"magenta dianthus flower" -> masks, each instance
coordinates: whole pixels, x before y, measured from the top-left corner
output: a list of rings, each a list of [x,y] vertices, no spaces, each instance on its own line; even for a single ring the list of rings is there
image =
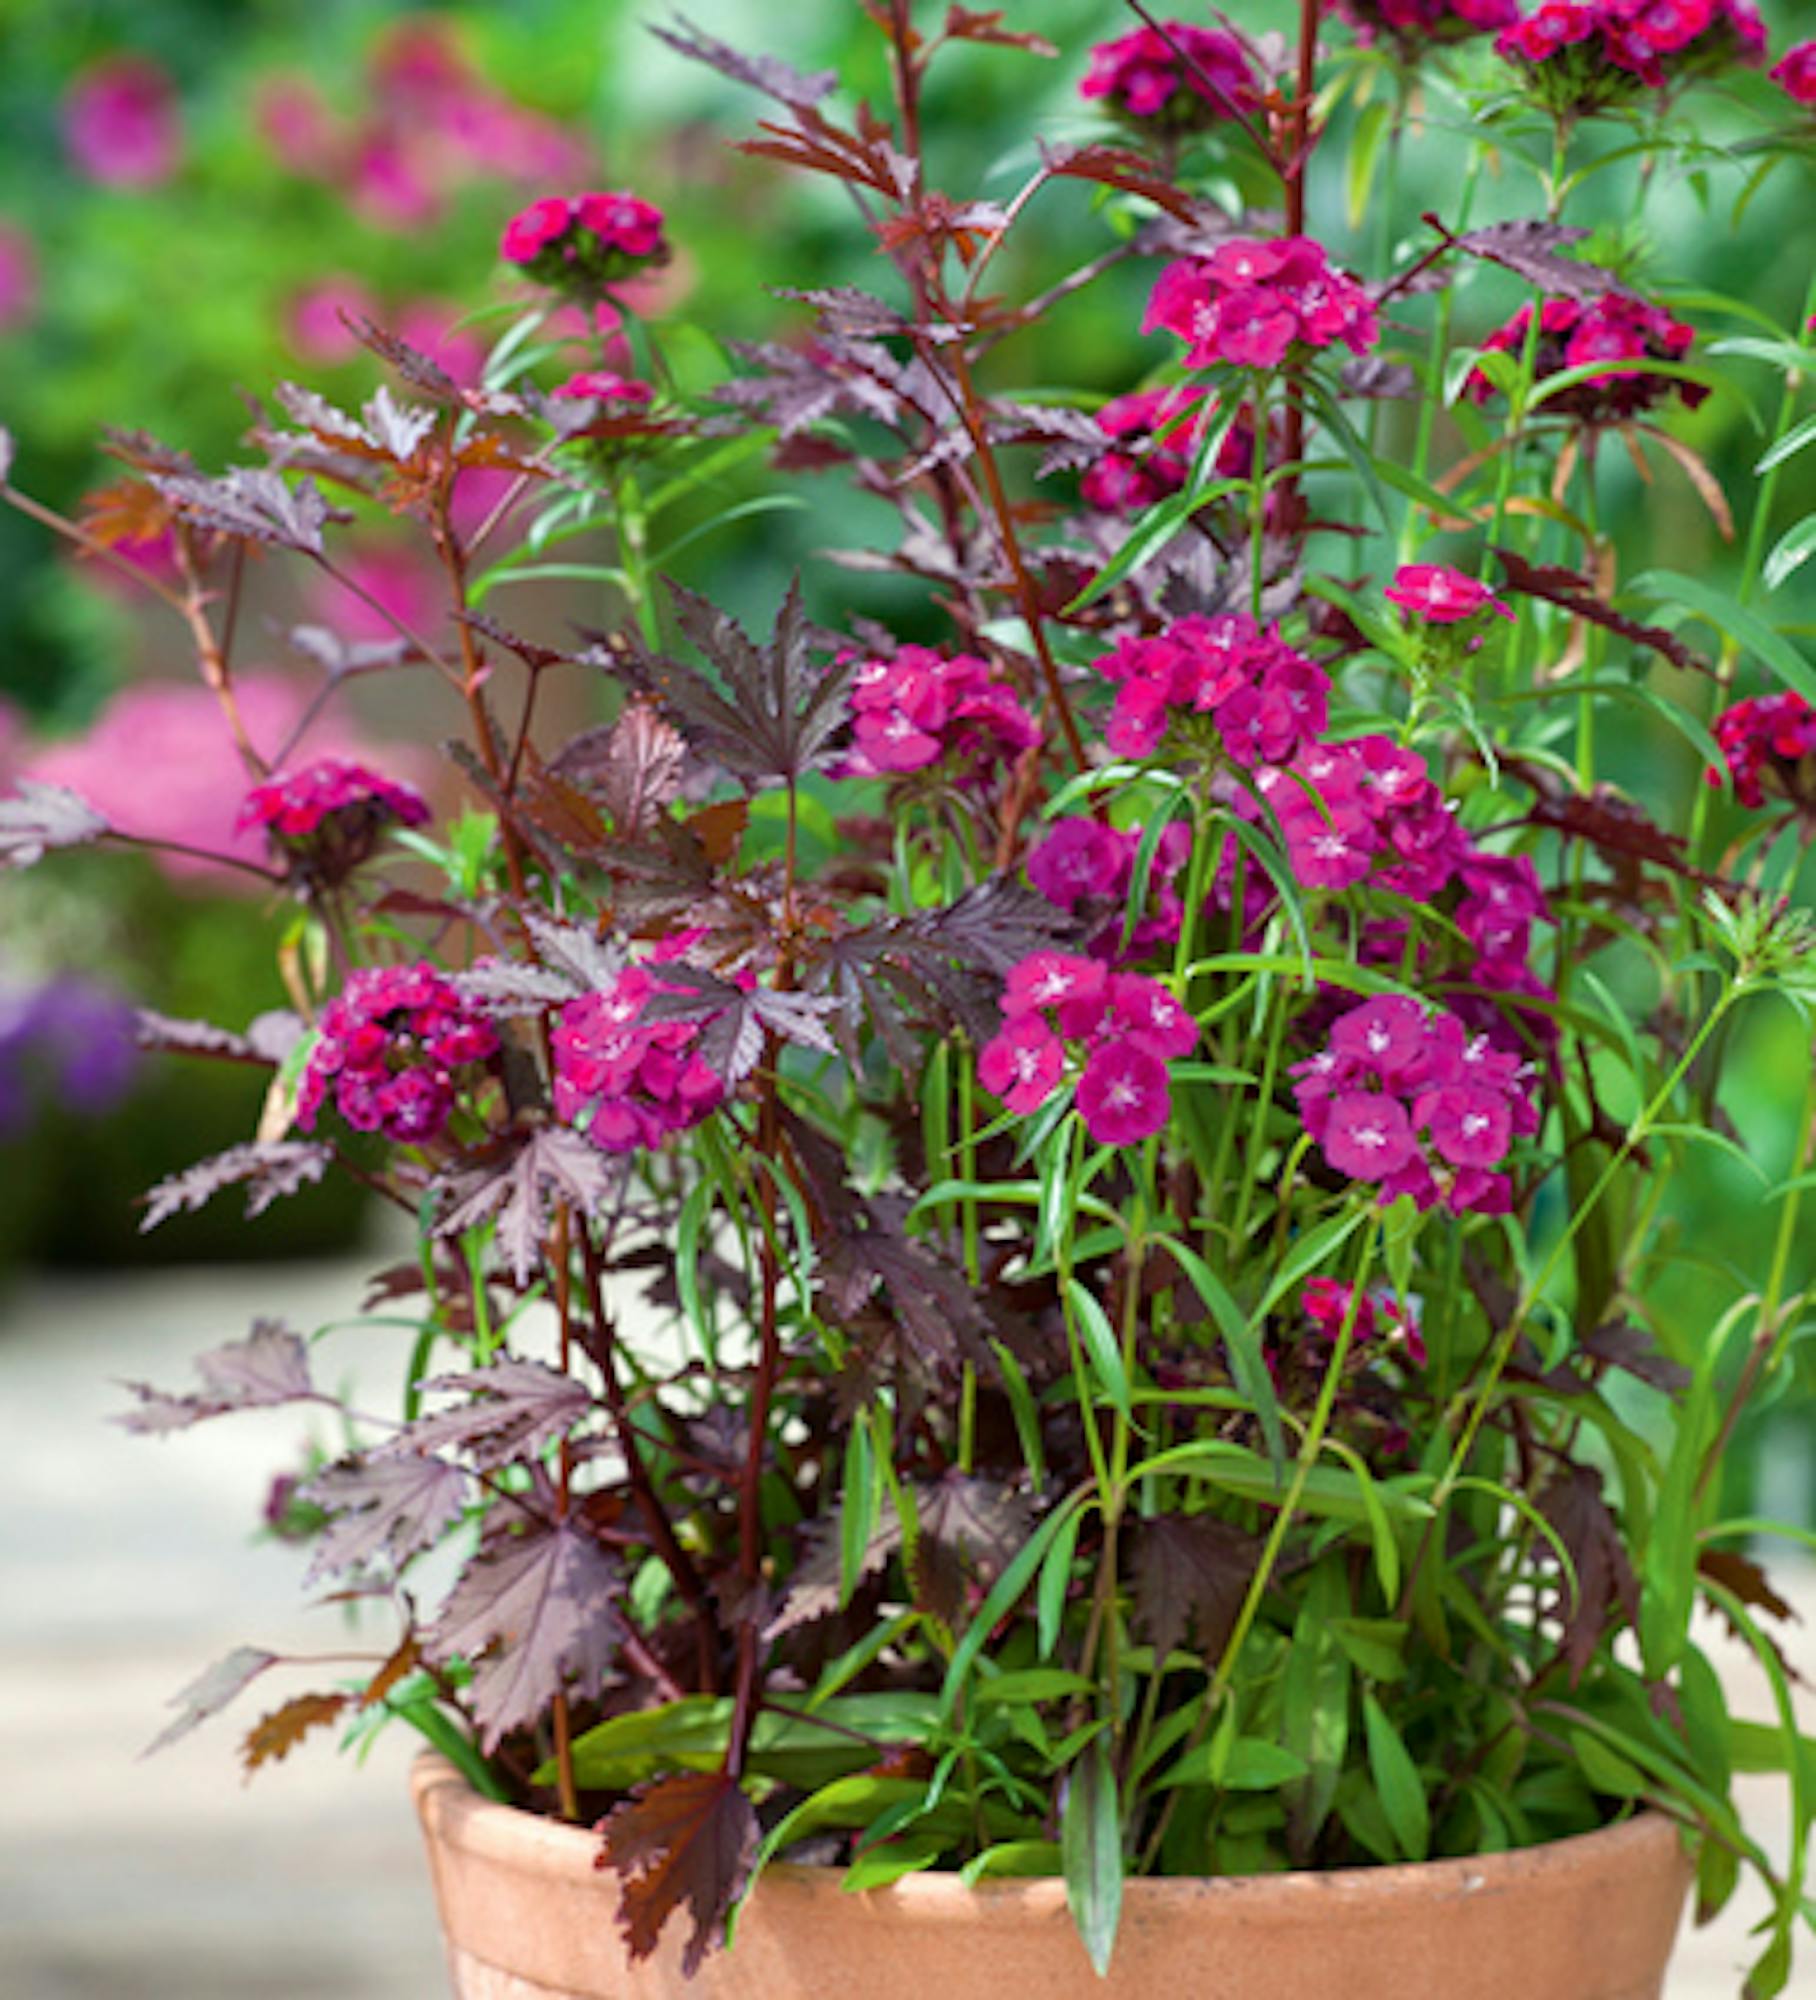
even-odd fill
[[[1649,360],[1683,361],[1694,342],[1694,330],[1662,309],[1625,293],[1607,293],[1591,301],[1557,297],[1543,303],[1534,353],[1535,381],[1576,366],[1602,362],[1613,364],[1607,373],[1578,383],[1550,399],[1547,408],[1596,425],[1624,422],[1675,393],[1689,409],[1696,407],[1709,393],[1703,385],[1652,372],[1643,365]],[[1504,352],[1518,359],[1524,354],[1533,312],[1528,304],[1480,343],[1485,351]],[[1487,402],[1496,392],[1489,378],[1478,369],[1471,374],[1466,388],[1474,402]]]
[[[535,281],[585,297],[668,256],[662,209],[629,193],[590,193],[568,198],[543,196],[508,221],[499,244],[501,258],[520,267]]]
[[[1142,758],[1155,754],[1173,723],[1189,715],[1209,716],[1225,752],[1243,767],[1290,761],[1303,741],[1323,731],[1328,703],[1328,680],[1322,669],[1243,613],[1180,618],[1154,638],[1125,638],[1096,666],[1118,689],[1105,742],[1120,755]]]
[[[1190,476],[1198,439],[1217,414],[1218,402],[1188,384],[1136,392],[1111,400],[1096,413],[1096,423],[1112,447],[1085,472],[1079,492],[1087,505],[1104,512],[1122,513],[1140,510],[1184,488]],[[1254,437],[1246,408],[1220,444],[1213,469],[1223,477],[1248,477],[1253,465]]]
[[[599,1149],[616,1154],[659,1145],[666,1136],[698,1124],[717,1108],[724,1096],[724,1081],[701,1057],[698,1047],[706,1024],[700,1020],[645,1020],[645,1005],[664,987],[657,977],[641,966],[626,969],[609,990],[583,995],[564,1004],[552,1036],[555,1111],[560,1118],[582,1128]]]
[[[1265,240],[1230,239],[1208,256],[1170,264],[1155,285],[1142,330],[1167,329],[1186,343],[1186,366],[1199,369],[1221,363],[1269,370],[1279,367],[1293,353],[1343,344],[1358,356],[1368,353],[1379,337],[1379,318],[1371,296],[1359,282],[1331,266],[1323,246],[1308,236]]]
[[[1410,564],[1399,567],[1392,582],[1384,588],[1384,595],[1412,617],[1434,624],[1450,624],[1470,619],[1489,609],[1509,620],[1514,614],[1484,583],[1446,565]]]
[[[891,656],[862,661],[852,679],[853,750],[843,766],[844,775],[866,777],[915,772],[939,763],[947,764],[962,784],[986,785],[1024,752],[1042,741],[1040,727],[1017,693],[988,661],[968,654],[946,656],[926,647],[905,644]]]
[[[1767,40],[1763,20],[1750,0],[1544,0],[1535,12],[1509,26],[1496,40],[1496,52],[1515,66],[1530,97],[1556,117],[1581,117],[1618,105],[1646,90],[1662,91],[1734,63],[1756,64],[1763,60]]]
[[[1090,67],[1079,91],[1085,99],[1106,99],[1111,110],[1142,125],[1156,123],[1175,131],[1197,129],[1254,109],[1259,100],[1257,80],[1242,44],[1231,34],[1176,20],[1165,23],[1165,33],[1146,27],[1093,48]]]
[[[1801,106],[1816,107],[1816,39],[1811,39],[1791,46],[1770,72],[1770,76]]]
[[[653,400],[654,390],[650,384],[609,370],[599,369],[576,373],[550,391],[552,396],[577,400],[591,400],[628,407],[645,407]]]
[[[429,964],[361,969],[351,973],[341,994],[326,1007],[299,1086],[297,1123],[311,1131],[328,1097],[355,1130],[380,1133],[402,1143],[430,1144],[444,1132],[463,1082],[499,1051],[498,1037],[490,1022],[473,1010],[455,986]]]
[[[1772,795],[1788,800],[1805,817],[1816,821],[1816,712],[1801,695],[1788,690],[1737,702],[1716,718],[1712,729],[1727,764],[1738,803],[1757,809]],[[1708,783],[1720,784],[1720,774],[1712,769],[1706,775]]]
[[[1447,44],[1513,25],[1521,18],[1518,0],[1337,0],[1337,12],[1352,24],[1365,44],[1383,38],[1393,40],[1405,60],[1415,58],[1426,45]]]
[[[351,760],[328,757],[274,776],[248,790],[236,821],[236,832],[263,827],[273,845],[300,871],[319,882],[338,883],[366,859],[390,826],[422,826],[431,816],[426,802],[411,788],[388,779]]]

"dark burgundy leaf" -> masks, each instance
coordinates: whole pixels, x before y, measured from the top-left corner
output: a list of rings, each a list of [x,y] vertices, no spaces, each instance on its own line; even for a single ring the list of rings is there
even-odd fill
[[[47,850],[84,845],[111,831],[108,821],[72,789],[21,778],[14,797],[0,799],[0,866],[23,868],[36,864]]]
[[[1597,1328],[1581,1342],[1582,1351],[1599,1363],[1622,1370],[1670,1394],[1688,1387],[1693,1377],[1691,1370],[1665,1357],[1648,1331],[1630,1322],[1617,1322]]]
[[[776,1613],[765,1627],[764,1637],[773,1640],[795,1629],[833,1615],[840,1607],[843,1562],[838,1521],[825,1519],[807,1531],[805,1552],[786,1584]],[[884,1502],[877,1525],[854,1567],[852,1586],[880,1573],[902,1542],[901,1524],[892,1502]]]
[[[645,1002],[640,1018],[646,1021],[685,1020],[705,1024],[698,1049],[701,1059],[730,1085],[742,1079],[761,1059],[766,1032],[782,1040],[835,1055],[839,1050],[825,1022],[843,1003],[839,1000],[760,987],[742,988],[694,965],[674,964],[661,967],[661,989]]]
[[[1710,664],[1668,629],[1632,619],[1617,610],[1598,594],[1590,580],[1563,566],[1532,563],[1514,551],[1497,547],[1492,551],[1501,566],[1505,585],[1510,591],[1553,603],[1584,619],[1658,653],[1682,669],[1709,675],[1712,671]]]
[[[279,1660],[279,1656],[259,1648],[240,1646],[214,1663],[166,1704],[180,1712],[140,1754],[147,1757],[176,1743],[231,1703],[254,1679]]]
[[[1058,52],[1055,46],[1044,38],[1032,33],[1010,30],[1003,25],[1005,9],[982,11],[954,4],[949,7],[943,31],[946,38],[1012,47],[1046,57],[1056,57]]]
[[[1743,1604],[1760,1609],[1779,1621],[1802,1622],[1796,1608],[1774,1589],[1761,1565],[1739,1551],[1706,1547],[1698,1553],[1697,1571],[1725,1587]]]
[[[1078,178],[1145,198],[1183,223],[1193,224],[1200,219],[1200,204],[1179,187],[1163,177],[1151,159],[1131,150],[1104,145],[1052,146],[1042,144],[1040,156],[1048,172],[1056,176]]]
[[[324,554],[323,529],[336,516],[312,481],[305,478],[292,487],[275,470],[238,467],[219,477],[153,474],[152,483],[186,520],[230,537],[261,542],[317,556]]]
[[[139,1407],[116,1420],[125,1428],[143,1434],[160,1434],[234,1411],[317,1399],[310,1373],[307,1347],[301,1338],[276,1321],[259,1320],[246,1339],[201,1354],[195,1363],[204,1388],[198,1394],[170,1395],[133,1381],[122,1384],[139,1400]]]
[[[803,75],[778,58],[766,55],[747,55],[704,33],[678,13],[672,26],[650,25],[650,32],[681,55],[706,66],[732,80],[754,88],[790,108],[812,108],[838,87],[838,73],[832,69]]]
[[[470,1399],[458,1408],[424,1416],[406,1427],[394,1448],[416,1452],[463,1451],[480,1471],[534,1458],[548,1444],[567,1433],[594,1405],[586,1387],[569,1375],[530,1359],[506,1357],[485,1368],[425,1380],[423,1390],[463,1395]]]
[[[492,1220],[498,1253],[518,1285],[527,1284],[540,1264],[552,1210],[559,1203],[586,1217],[605,1205],[621,1177],[596,1147],[570,1128],[550,1125],[507,1139],[503,1155],[457,1171],[441,1184],[450,1205],[437,1226],[441,1233],[453,1236]]]
[[[1138,1522],[1134,1561],[1136,1626],[1151,1643],[1159,1663],[1189,1634],[1204,1658],[1218,1658],[1230,1633],[1257,1566],[1260,1545],[1257,1538],[1212,1517],[1162,1515]]]
[[[362,1566],[382,1557],[396,1569],[435,1543],[465,1507],[471,1478],[464,1468],[431,1455],[396,1446],[330,1465],[299,1489],[299,1497],[323,1509],[331,1517],[318,1536],[304,1583],[309,1585],[324,1574]]]
[[[693,1978],[711,1945],[720,1941],[726,1916],[744,1889],[755,1858],[759,1830],[755,1811],[736,1780],[722,1772],[668,1775],[638,1788],[598,1824],[602,1842],[597,1866],[615,1869],[624,1884],[619,1916],[634,1961],[650,1957],[669,1918],[685,1904],[694,1926],[683,1954],[683,1977]]]
[[[1577,1464],[1557,1474],[1539,1497],[1540,1511],[1557,1533],[1575,1564],[1578,1592],[1573,1603],[1566,1580],[1560,1587],[1556,1614],[1562,1625],[1562,1652],[1575,1683],[1593,1659],[1599,1644],[1619,1616],[1636,1625],[1640,1614],[1638,1584],[1617,1523],[1602,1496],[1602,1477],[1595,1469]]]
[[[997,1481],[966,1475],[952,1470],[933,1483],[915,1488],[919,1531],[911,1567],[917,1603],[949,1626],[958,1622],[965,1607],[967,1583],[975,1581],[987,1590],[1026,1542],[1033,1513],[1027,1497]]]
[[[229,1186],[244,1185],[248,1188],[247,1216],[254,1219],[277,1201],[320,1181],[334,1158],[331,1147],[315,1141],[259,1141],[240,1144],[161,1181],[148,1192],[141,1233],[148,1232],[178,1212],[199,1210],[209,1199]]]
[[[1449,248],[1503,266],[1550,294],[1588,300],[1623,289],[1614,274],[1600,267],[1559,254],[1563,246],[1583,240],[1591,231],[1530,218],[1493,224],[1449,239]],[[1441,227],[1431,215],[1423,218],[1434,227]]]
[[[614,831],[624,838],[637,839],[679,798],[686,747],[683,737],[646,702],[634,700],[623,709],[606,742],[604,760],[595,780],[597,792],[612,821]]]
[[[471,1696],[484,1754],[490,1755],[504,1735],[541,1717],[553,1696],[571,1685],[585,1695],[600,1691],[625,1631],[612,1602],[618,1583],[617,1567],[596,1541],[570,1524],[538,1525],[481,1553],[465,1567],[423,1645],[425,1657],[439,1664],[461,1657],[476,1666]]]
[[[300,1017],[287,1010],[273,1010],[255,1018],[243,1035],[208,1023],[170,1017],[142,1008],[136,1014],[135,1041],[140,1048],[165,1053],[201,1055],[267,1067],[278,1067],[290,1053],[303,1032]]]

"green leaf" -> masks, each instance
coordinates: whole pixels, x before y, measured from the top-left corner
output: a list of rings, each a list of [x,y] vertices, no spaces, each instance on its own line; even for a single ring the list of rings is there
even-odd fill
[[[1376,175],[1382,142],[1394,126],[1396,107],[1390,98],[1383,96],[1369,103],[1358,116],[1351,136],[1345,172],[1347,221],[1352,232],[1360,228],[1365,216]]]
[[[1430,1842],[1430,1818],[1424,1787],[1416,1766],[1399,1733],[1377,1698],[1365,1689],[1363,1703],[1369,1765],[1380,1802],[1401,1851],[1408,1860],[1421,1861],[1428,1857]]]
[[[1592,1789],[1603,1795],[1631,1799],[1643,1798],[1648,1790],[1646,1778],[1636,1767],[1614,1751],[1598,1737],[1585,1730],[1571,1731],[1570,1742],[1579,1768]]]
[[[1041,1564],[1037,1593],[1037,1645],[1042,1658],[1051,1655],[1058,1643],[1077,1542],[1086,1511],[1082,1506],[1074,1512],[1055,1536]]]
[[[1096,1684],[1074,1671],[1049,1667],[1035,1667],[1001,1672],[978,1682],[973,1691],[973,1702],[980,1708],[1009,1703],[1059,1700],[1092,1693]]]
[[[1808,516],[1785,533],[1766,557],[1763,569],[1763,580],[1767,591],[1777,591],[1816,551],[1816,514]]]
[[[1099,1299],[1081,1279],[1073,1278],[1067,1281],[1066,1292],[1073,1308],[1082,1343],[1094,1374],[1113,1407],[1125,1418],[1131,1415],[1130,1386],[1117,1336]],[[1081,1401],[1085,1394],[1084,1385],[1080,1385]]]
[[[1329,1622],[1332,1635],[1359,1671],[1377,1681],[1394,1682],[1403,1679],[1406,1673],[1404,1653],[1409,1628],[1398,1620],[1340,1617]]]
[[[875,1455],[868,1410],[857,1411],[847,1443],[840,1501],[840,1567],[839,1606],[845,1609],[865,1568],[867,1552],[877,1525],[880,1503],[880,1474]]]
[[[1816,704],[1816,669],[1780,634],[1756,614],[1698,580],[1670,571],[1648,571],[1633,581],[1632,593],[1659,603],[1678,605],[1702,618],[1747,653],[1754,655],[1784,684]]]
[[[1365,1221],[1367,1211],[1359,1208],[1328,1218],[1294,1241],[1253,1316],[1258,1325],[1278,1303],[1306,1277],[1320,1270],[1336,1250]]]
[[[1124,1874],[1117,1786],[1105,1735],[1098,1734],[1073,1766],[1067,1781],[1061,1824],[1061,1857],[1069,1908],[1092,1965],[1100,1977],[1107,1976],[1120,1920]]]
[[[854,1893],[887,1886],[909,1874],[923,1871],[937,1863],[944,1855],[948,1842],[936,1835],[908,1835],[889,1839],[867,1848],[855,1858],[846,1870],[841,1882],[842,1889]]]
[[[1214,1739],[1194,1745],[1155,1783],[1156,1790],[1194,1784],[1211,1784],[1230,1791],[1269,1791],[1309,1778],[1310,1766],[1288,1749],[1258,1737],[1237,1737],[1225,1744]]]
[[[1331,1620],[1348,1614],[1348,1595],[1339,1562],[1327,1557],[1314,1571],[1304,1591],[1287,1658],[1282,1700],[1284,1746],[1307,1763],[1309,1776],[1292,1791],[1289,1826],[1295,1854],[1307,1856],[1330,1811],[1348,1747],[1351,1676],[1349,1661],[1330,1631]]]
[[[1058,1843],[1042,1840],[998,1842],[977,1854],[959,1871],[961,1881],[968,1887],[987,1877],[1053,1877],[1063,1873],[1062,1853]]]
[[[1816,414],[1811,414],[1775,442],[1759,459],[1754,468],[1755,474],[1763,474],[1801,451],[1816,440]]]
[[[1199,1253],[1177,1237],[1167,1233],[1155,1239],[1177,1260],[1221,1331],[1232,1381],[1260,1424],[1270,1460],[1278,1476],[1284,1475],[1285,1455],[1282,1420],[1272,1378],[1263,1359],[1261,1320],[1248,1321],[1228,1290]]]
[[[1005,1567],[973,1617],[953,1653],[941,1688],[940,1705],[942,1715],[950,1715],[975,1659],[998,1622],[1018,1603],[1053,1543],[1089,1497],[1089,1489],[1080,1488],[1047,1517]]]

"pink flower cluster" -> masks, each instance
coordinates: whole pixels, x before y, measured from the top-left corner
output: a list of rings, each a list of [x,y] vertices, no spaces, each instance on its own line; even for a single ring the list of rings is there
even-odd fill
[[[1123,949],[1124,910],[1142,840],[1138,831],[1117,829],[1090,817],[1061,818],[1028,856],[1029,881],[1049,902],[1071,914],[1087,914],[1099,921],[1089,946],[1092,956],[1135,959],[1178,940],[1185,910],[1177,883],[1191,855],[1191,829],[1182,821],[1171,822],[1159,836],[1148,880],[1149,905]]]
[[[1135,392],[1112,400],[1095,413],[1098,427],[1113,446],[1085,473],[1080,490],[1084,503],[1103,512],[1126,513],[1140,510],[1184,488],[1190,476],[1198,437],[1216,415],[1218,401],[1187,384]],[[1214,470],[1224,477],[1247,477],[1252,469],[1254,443],[1252,425],[1238,418],[1219,447]]]
[[[101,185],[147,190],[165,182],[176,172],[182,149],[182,133],[174,85],[163,67],[137,54],[105,58],[83,71],[70,86],[62,104],[64,140],[77,171]]]
[[[470,1007],[449,980],[425,962],[409,966],[359,969],[350,974],[342,993],[322,1011],[319,1038],[309,1056],[299,1088],[297,1123],[310,1132],[330,1094],[343,1119],[357,1131],[381,1133],[400,1143],[430,1144],[444,1133],[466,1074],[493,1057],[500,1047],[494,1026]]]
[[[1096,666],[1118,689],[1105,741],[1119,756],[1150,757],[1160,746],[1171,724],[1187,715],[1208,715],[1225,753],[1246,767],[1289,760],[1304,740],[1321,732],[1327,718],[1328,680],[1322,669],[1243,613],[1183,617],[1156,637],[1125,637]]]
[[[1771,70],[1770,75],[1799,105],[1816,108],[1816,38],[1792,46]]]
[[[1520,20],[1519,0],[1337,0],[1337,11],[1356,28],[1364,44],[1385,36],[1396,41],[1411,54],[1422,44],[1451,42],[1510,26]]]
[[[1558,116],[1582,116],[1622,101],[1642,89],[1660,90],[1734,62],[1759,63],[1766,52],[1766,28],[1751,0],[1543,0],[1535,12],[1507,28],[1496,40],[1496,52],[1519,68],[1526,87],[1544,108]]]
[[[633,194],[618,192],[540,198],[511,218],[501,237],[501,258],[519,266],[539,282],[583,291],[620,279],[667,256],[663,210]]]
[[[1714,722],[1714,733],[1729,769],[1738,802],[1752,809],[1765,805],[1769,790],[1791,801],[1802,813],[1816,813],[1816,714],[1803,696],[1787,691],[1743,700],[1724,711]],[[1720,784],[1719,774],[1711,769],[1706,775],[1710,784]]]
[[[1199,1039],[1197,1023],[1163,983],[1141,975],[1113,973],[1098,959],[1041,951],[1022,960],[1008,974],[1003,997],[1004,1027],[979,1053],[978,1079],[1013,1112],[1027,1116],[1047,1101],[1067,1070],[1069,1043],[1082,1048],[1082,1066],[1077,1073],[1076,1102],[1088,1132],[1099,1143],[1115,1146],[1133,1145],[1163,1130],[1172,1109],[1167,1061],[1190,1054]]]
[[[1365,1294],[1353,1308],[1352,1343],[1358,1347],[1382,1337],[1402,1343],[1410,1360],[1417,1366],[1426,1365],[1427,1353],[1418,1311],[1412,1301],[1399,1301],[1386,1288],[1377,1288]],[[1305,1283],[1301,1296],[1302,1309],[1318,1335],[1333,1344],[1351,1313],[1356,1288],[1342,1281],[1316,1276]]]
[[[1358,356],[1369,352],[1379,337],[1379,318],[1371,296],[1359,282],[1331,266],[1322,244],[1303,236],[1267,240],[1231,239],[1208,256],[1172,263],[1156,283],[1141,330],[1166,329],[1186,342],[1185,364],[1196,369],[1221,363],[1261,369],[1276,369],[1294,353],[1342,343]]]
[[[570,179],[586,171],[587,149],[576,133],[490,87],[468,62],[451,27],[421,14],[400,22],[376,43],[367,70],[368,99],[357,118],[345,120],[311,77],[298,71],[268,76],[257,92],[254,114],[260,137],[289,172],[340,188],[364,221],[387,232],[415,231],[438,222],[462,189],[479,180],[499,180],[526,186]]]
[[[1383,1204],[1408,1194],[1422,1210],[1442,1199],[1452,1213],[1507,1213],[1511,1205],[1511,1182],[1495,1169],[1503,1164],[1515,1137],[1535,1133],[1539,1121],[1526,1067],[1483,1035],[1470,1037],[1460,1020],[1448,1012],[1429,1013],[1410,997],[1377,996],[1338,1017],[1323,1051],[1294,1067],[1297,1102],[1307,1130],[1337,1173],[1379,1186]]]
[[[591,400],[628,409],[646,407],[653,400],[654,390],[649,383],[605,369],[578,372],[556,387],[550,394],[566,399]]]
[[[659,1145],[666,1136],[701,1123],[723,1100],[724,1082],[697,1052],[704,1025],[699,1020],[646,1021],[641,1018],[650,998],[664,989],[658,977],[641,965],[623,971],[609,990],[584,995],[564,1004],[552,1035],[555,1113],[578,1127],[604,1152],[621,1153]]]
[[[1488,610],[1510,620],[1515,615],[1484,583],[1445,565],[1402,564],[1391,583],[1384,587],[1384,595],[1411,618],[1430,624],[1452,624],[1470,620]]]
[[[1569,368],[1597,363],[1618,364],[1612,372],[1579,383],[1550,399],[1544,407],[1594,425],[1626,421],[1675,392],[1687,407],[1695,408],[1709,393],[1703,385],[1653,373],[1639,365],[1648,360],[1682,361],[1694,343],[1694,330],[1662,309],[1626,293],[1607,293],[1591,301],[1563,298],[1547,300],[1542,307],[1534,359],[1536,381]],[[1485,351],[1524,355],[1533,307],[1526,305],[1481,343]],[[1487,402],[1496,391],[1487,376],[1478,369],[1469,377],[1468,392],[1477,403]]]
[[[852,681],[853,749],[842,768],[843,776],[870,777],[919,771],[940,762],[952,766],[961,782],[983,784],[999,773],[1005,765],[1042,741],[1040,727],[1014,690],[985,659],[963,654],[948,657],[920,645],[904,645],[891,657],[866,659],[857,668]]]
[[[417,826],[429,820],[429,807],[414,790],[389,780],[356,763],[338,758],[323,758],[253,787],[247,794],[235,824],[239,830],[260,826],[284,840],[305,840],[321,831],[327,822],[357,819]]]
[[[1230,117],[1232,105],[1247,113],[1258,103],[1257,81],[1242,45],[1230,34],[1175,20],[1166,23],[1164,32],[1146,27],[1092,49],[1090,66],[1079,92],[1087,99],[1108,99],[1111,110],[1142,123],[1156,122],[1176,130],[1196,129]]]

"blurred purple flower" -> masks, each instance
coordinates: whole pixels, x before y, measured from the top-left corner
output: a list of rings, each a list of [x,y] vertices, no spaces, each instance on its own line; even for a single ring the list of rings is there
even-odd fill
[[[134,1039],[135,1010],[115,993],[86,979],[66,975],[36,987],[0,989],[0,1138],[15,1138],[25,1129],[35,1106],[53,1104],[86,1117],[98,1117],[114,1109],[131,1090],[139,1059]]]

